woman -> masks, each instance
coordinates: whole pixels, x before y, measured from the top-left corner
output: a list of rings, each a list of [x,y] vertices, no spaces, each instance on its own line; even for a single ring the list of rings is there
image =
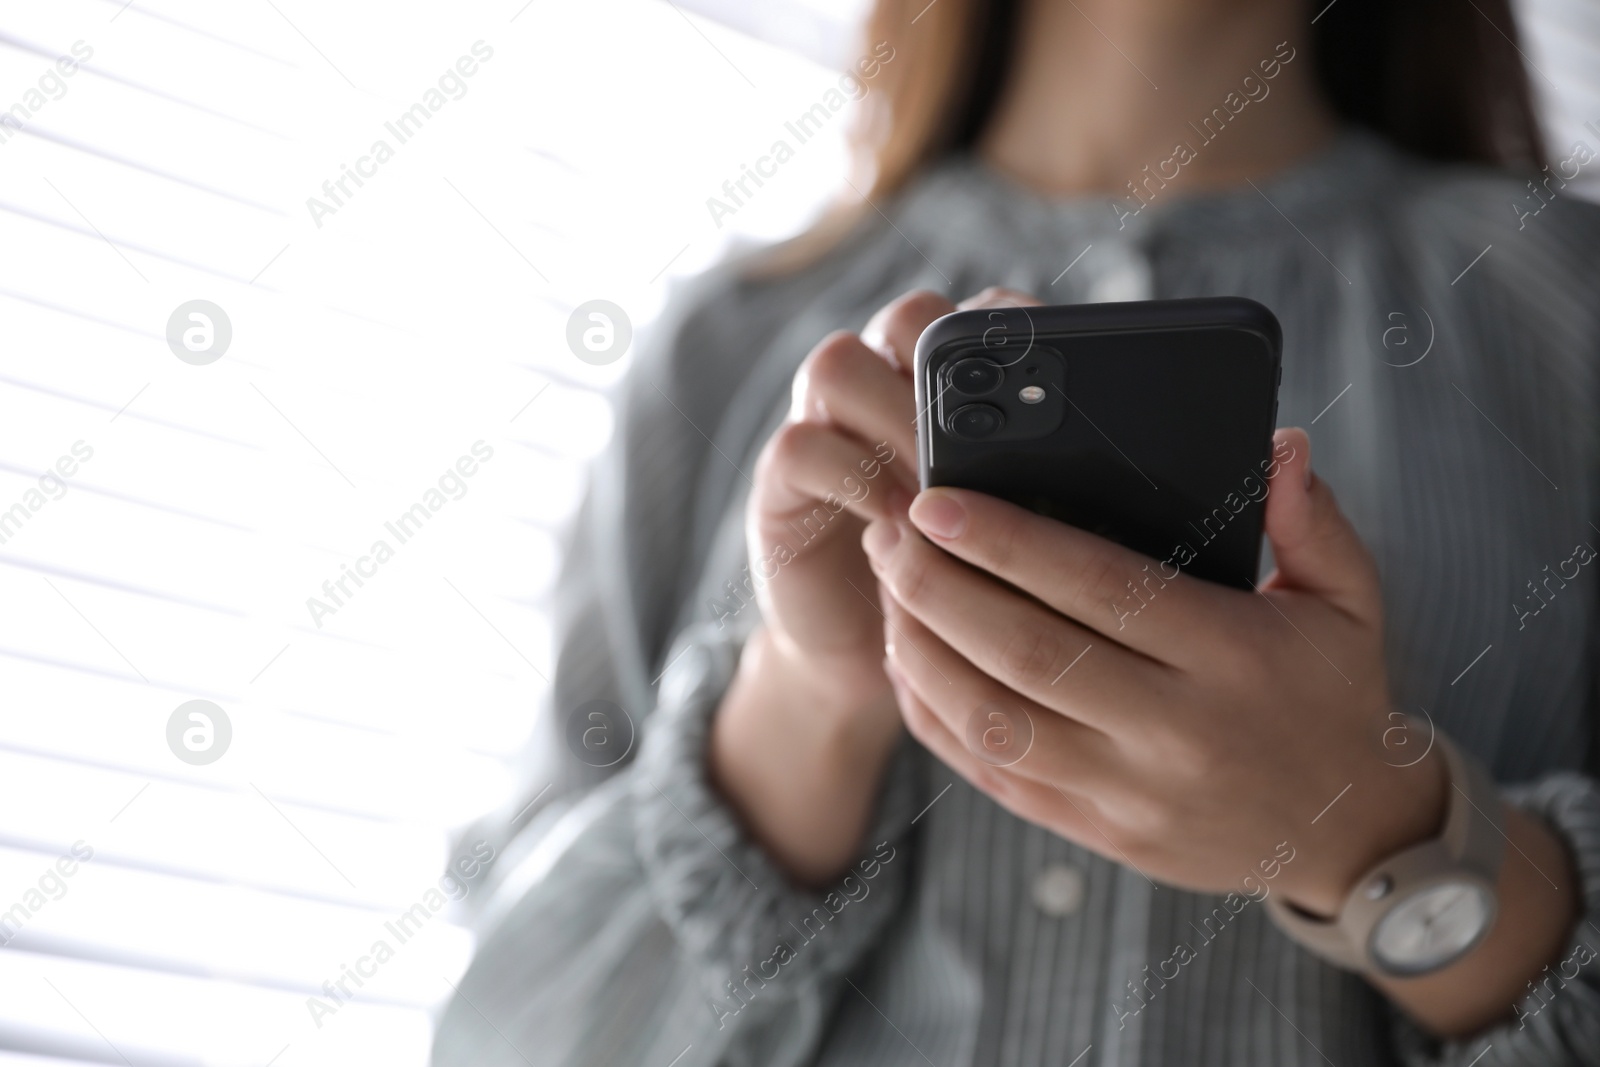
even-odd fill
[[[670,1064],[1559,1064],[1600,1062],[1600,787],[1584,771],[1595,735],[1597,506],[1600,213],[1559,193],[1593,152],[1579,145],[1545,170],[1504,3],[1105,2],[884,1],[871,17],[858,205],[792,246],[706,277],[634,375],[612,468],[598,476],[564,590],[557,724],[593,699],[649,714],[637,760],[604,784],[558,743],[566,800],[521,834],[529,855],[505,875],[479,954],[440,1024],[435,1063]],[[1142,562],[1116,546],[971,493],[916,493],[910,352],[922,327],[980,289],[972,305],[1238,294],[1272,307],[1286,332],[1280,422],[1314,427],[1278,432],[1265,522],[1276,570],[1248,595],[1176,577],[1123,629],[1106,609]],[[1446,831],[1450,863],[1480,872],[1495,899],[1474,917],[1462,889],[1427,916],[1387,911],[1392,868]],[[1000,768],[964,739],[974,711],[996,703],[1020,709],[1035,733],[1026,757]]]

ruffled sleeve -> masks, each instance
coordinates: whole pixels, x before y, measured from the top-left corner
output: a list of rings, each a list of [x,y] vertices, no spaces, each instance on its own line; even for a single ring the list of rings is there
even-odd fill
[[[871,948],[903,900],[911,864],[908,841],[914,795],[910,745],[903,745],[891,762],[858,860],[828,888],[814,892],[795,887],[744,830],[708,780],[705,754],[712,715],[732,677],[736,659],[735,645],[707,626],[690,632],[668,679],[631,780],[639,854],[651,891],[683,950],[704,966],[708,1012],[733,1026],[752,1005],[780,1000],[843,975]]]
[[[1412,1067],[1570,1067],[1600,1064],[1600,783],[1586,776],[1563,771],[1505,791],[1508,802],[1543,820],[1561,836],[1573,856],[1581,887],[1583,913],[1558,962],[1545,970],[1515,1008],[1515,1019],[1461,1041],[1438,1042],[1397,1014],[1395,1036],[1404,1061]]]
[[[814,1058],[847,973],[873,948],[900,907],[910,872],[914,761],[909,740],[891,761],[859,860],[827,890],[812,893],[792,885],[748,836],[708,782],[705,751],[710,722],[730,682],[738,653],[737,639],[703,627],[679,640],[636,761],[567,811],[504,881],[486,911],[481,945],[440,1019],[433,1051],[433,1067],[610,1067],[624,1063],[671,1063],[675,1067],[798,1067]]]

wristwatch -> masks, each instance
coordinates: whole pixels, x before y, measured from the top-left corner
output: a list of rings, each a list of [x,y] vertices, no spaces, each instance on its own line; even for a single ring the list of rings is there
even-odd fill
[[[1496,887],[1504,850],[1500,793],[1485,769],[1439,734],[1435,737],[1447,763],[1448,814],[1439,836],[1399,852],[1372,867],[1353,886],[1337,915],[1327,920],[1308,914],[1277,895],[1266,898],[1268,910],[1278,928],[1308,950],[1341,967],[1395,977],[1415,977],[1448,967],[1475,947],[1493,926],[1497,910]]]

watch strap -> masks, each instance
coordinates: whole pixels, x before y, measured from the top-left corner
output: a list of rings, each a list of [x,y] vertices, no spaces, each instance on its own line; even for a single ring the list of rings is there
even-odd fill
[[[1445,759],[1447,771],[1447,815],[1439,835],[1378,862],[1356,881],[1336,916],[1325,919],[1308,914],[1277,895],[1266,899],[1267,910],[1279,929],[1307,949],[1337,965],[1351,970],[1387,972],[1372,955],[1370,945],[1375,927],[1396,904],[1420,890],[1442,883],[1475,882],[1493,898],[1504,850],[1500,794],[1491,776],[1479,762],[1456,748],[1443,734],[1435,733],[1436,741]]]

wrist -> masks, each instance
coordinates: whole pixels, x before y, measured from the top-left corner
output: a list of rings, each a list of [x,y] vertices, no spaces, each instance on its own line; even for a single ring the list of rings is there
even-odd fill
[[[1319,816],[1321,833],[1307,841],[1306,858],[1321,858],[1300,868],[1301,879],[1285,887],[1286,899],[1305,912],[1327,918],[1337,914],[1362,876],[1387,858],[1440,835],[1449,809],[1451,781],[1443,754],[1435,745],[1422,760],[1401,768],[1377,760],[1366,775],[1351,782],[1342,814],[1335,807]]]
[[[1507,838],[1502,795],[1486,768],[1439,735],[1424,755],[1440,752],[1447,800],[1442,826],[1417,840],[1409,833],[1399,846],[1386,845],[1342,901],[1335,914],[1308,915],[1287,896],[1267,904],[1279,928],[1310,951],[1339,966],[1377,979],[1418,980],[1447,971],[1476,952],[1497,922]],[[1345,812],[1354,834],[1360,812]]]
[[[750,680],[768,695],[769,702],[782,708],[780,713],[804,723],[820,739],[832,739],[843,746],[871,751],[891,746],[900,734],[900,720],[892,688],[880,662],[853,657],[818,655],[801,651],[781,636],[763,627],[757,629],[746,645],[739,667],[740,680]]]
[[[850,862],[864,834],[883,773],[898,741],[900,724],[886,678],[857,669],[843,679],[826,671],[828,665],[789,657],[767,631],[759,628],[746,644],[738,671],[712,723],[707,765],[712,782],[778,866],[801,884],[823,885]]]
[[[1518,1001],[1537,988],[1541,977],[1558,970],[1583,910],[1578,871],[1564,841],[1540,819],[1506,804],[1503,815],[1508,848],[1497,885],[1499,913],[1484,942],[1451,966],[1423,977],[1395,979],[1375,976],[1370,980],[1419,1024],[1439,1037],[1461,1039],[1497,1021],[1512,1019]]]

